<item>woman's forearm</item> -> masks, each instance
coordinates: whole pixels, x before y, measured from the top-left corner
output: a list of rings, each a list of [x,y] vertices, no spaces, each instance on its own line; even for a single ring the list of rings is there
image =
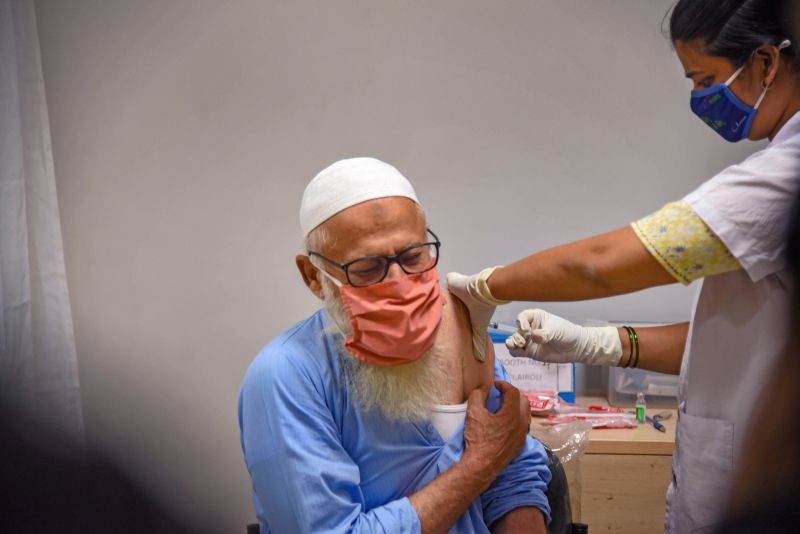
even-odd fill
[[[592,299],[622,294],[660,285],[674,283],[675,279],[656,261],[643,245],[629,226],[608,233],[545,250],[496,270],[488,280],[489,289],[495,298],[504,300],[541,301],[568,301]]]
[[[639,354],[637,368],[675,375],[679,374],[689,327],[689,322],[655,327],[635,328],[639,344]],[[630,337],[626,329],[618,328],[622,346],[622,356],[618,365],[623,366],[628,365],[631,359],[631,346]]]

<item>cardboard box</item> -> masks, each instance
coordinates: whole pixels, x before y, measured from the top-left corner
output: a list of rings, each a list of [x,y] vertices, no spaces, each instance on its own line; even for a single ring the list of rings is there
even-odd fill
[[[501,361],[509,376],[511,384],[523,391],[550,390],[557,391],[562,399],[572,403],[575,399],[575,364],[553,364],[540,362],[527,358],[516,358],[511,355],[505,345],[505,340],[509,334],[502,332],[489,332],[492,340],[496,357]]]

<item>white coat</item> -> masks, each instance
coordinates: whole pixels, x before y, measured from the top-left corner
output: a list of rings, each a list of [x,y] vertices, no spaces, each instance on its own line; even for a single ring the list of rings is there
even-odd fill
[[[698,289],[680,374],[678,421],[672,480],[668,493],[665,526],[668,533],[688,533],[711,532],[722,517],[733,482],[734,465],[745,460],[740,456],[753,409],[760,401],[788,337],[790,279],[785,264],[786,229],[794,199],[800,189],[800,116],[799,112],[780,131],[769,145],[740,164],[729,167],[688,195],[685,200],[725,244],[742,266],[741,270],[705,278]]]

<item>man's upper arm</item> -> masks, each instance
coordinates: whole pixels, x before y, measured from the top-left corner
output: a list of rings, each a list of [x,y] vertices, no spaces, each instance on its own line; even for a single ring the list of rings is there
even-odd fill
[[[547,527],[545,521],[545,517],[539,509],[534,507],[522,507],[511,511],[495,522],[491,527],[492,534],[509,534],[522,532],[536,534],[547,534]]]
[[[495,522],[514,509],[533,506],[541,510],[546,522],[549,522],[550,508],[545,494],[551,475],[548,466],[547,454],[542,444],[528,435],[522,451],[500,474],[488,489],[481,497],[486,524],[491,526]],[[495,364],[495,378],[508,381],[508,376],[498,358]]]
[[[400,499],[366,512],[362,493],[359,486],[360,476],[358,467],[343,448],[339,429],[326,402],[322,374],[315,368],[282,353],[286,346],[261,355],[248,372],[240,396],[240,419],[242,444],[246,463],[252,479],[255,504],[259,515],[274,532],[319,532],[329,530],[363,532],[413,532],[419,528],[418,517],[407,499]]]

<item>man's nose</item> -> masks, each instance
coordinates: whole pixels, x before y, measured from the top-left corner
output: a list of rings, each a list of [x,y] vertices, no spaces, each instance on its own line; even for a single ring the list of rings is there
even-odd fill
[[[385,280],[389,280],[396,279],[407,275],[405,273],[397,262],[393,262],[389,267]]]

